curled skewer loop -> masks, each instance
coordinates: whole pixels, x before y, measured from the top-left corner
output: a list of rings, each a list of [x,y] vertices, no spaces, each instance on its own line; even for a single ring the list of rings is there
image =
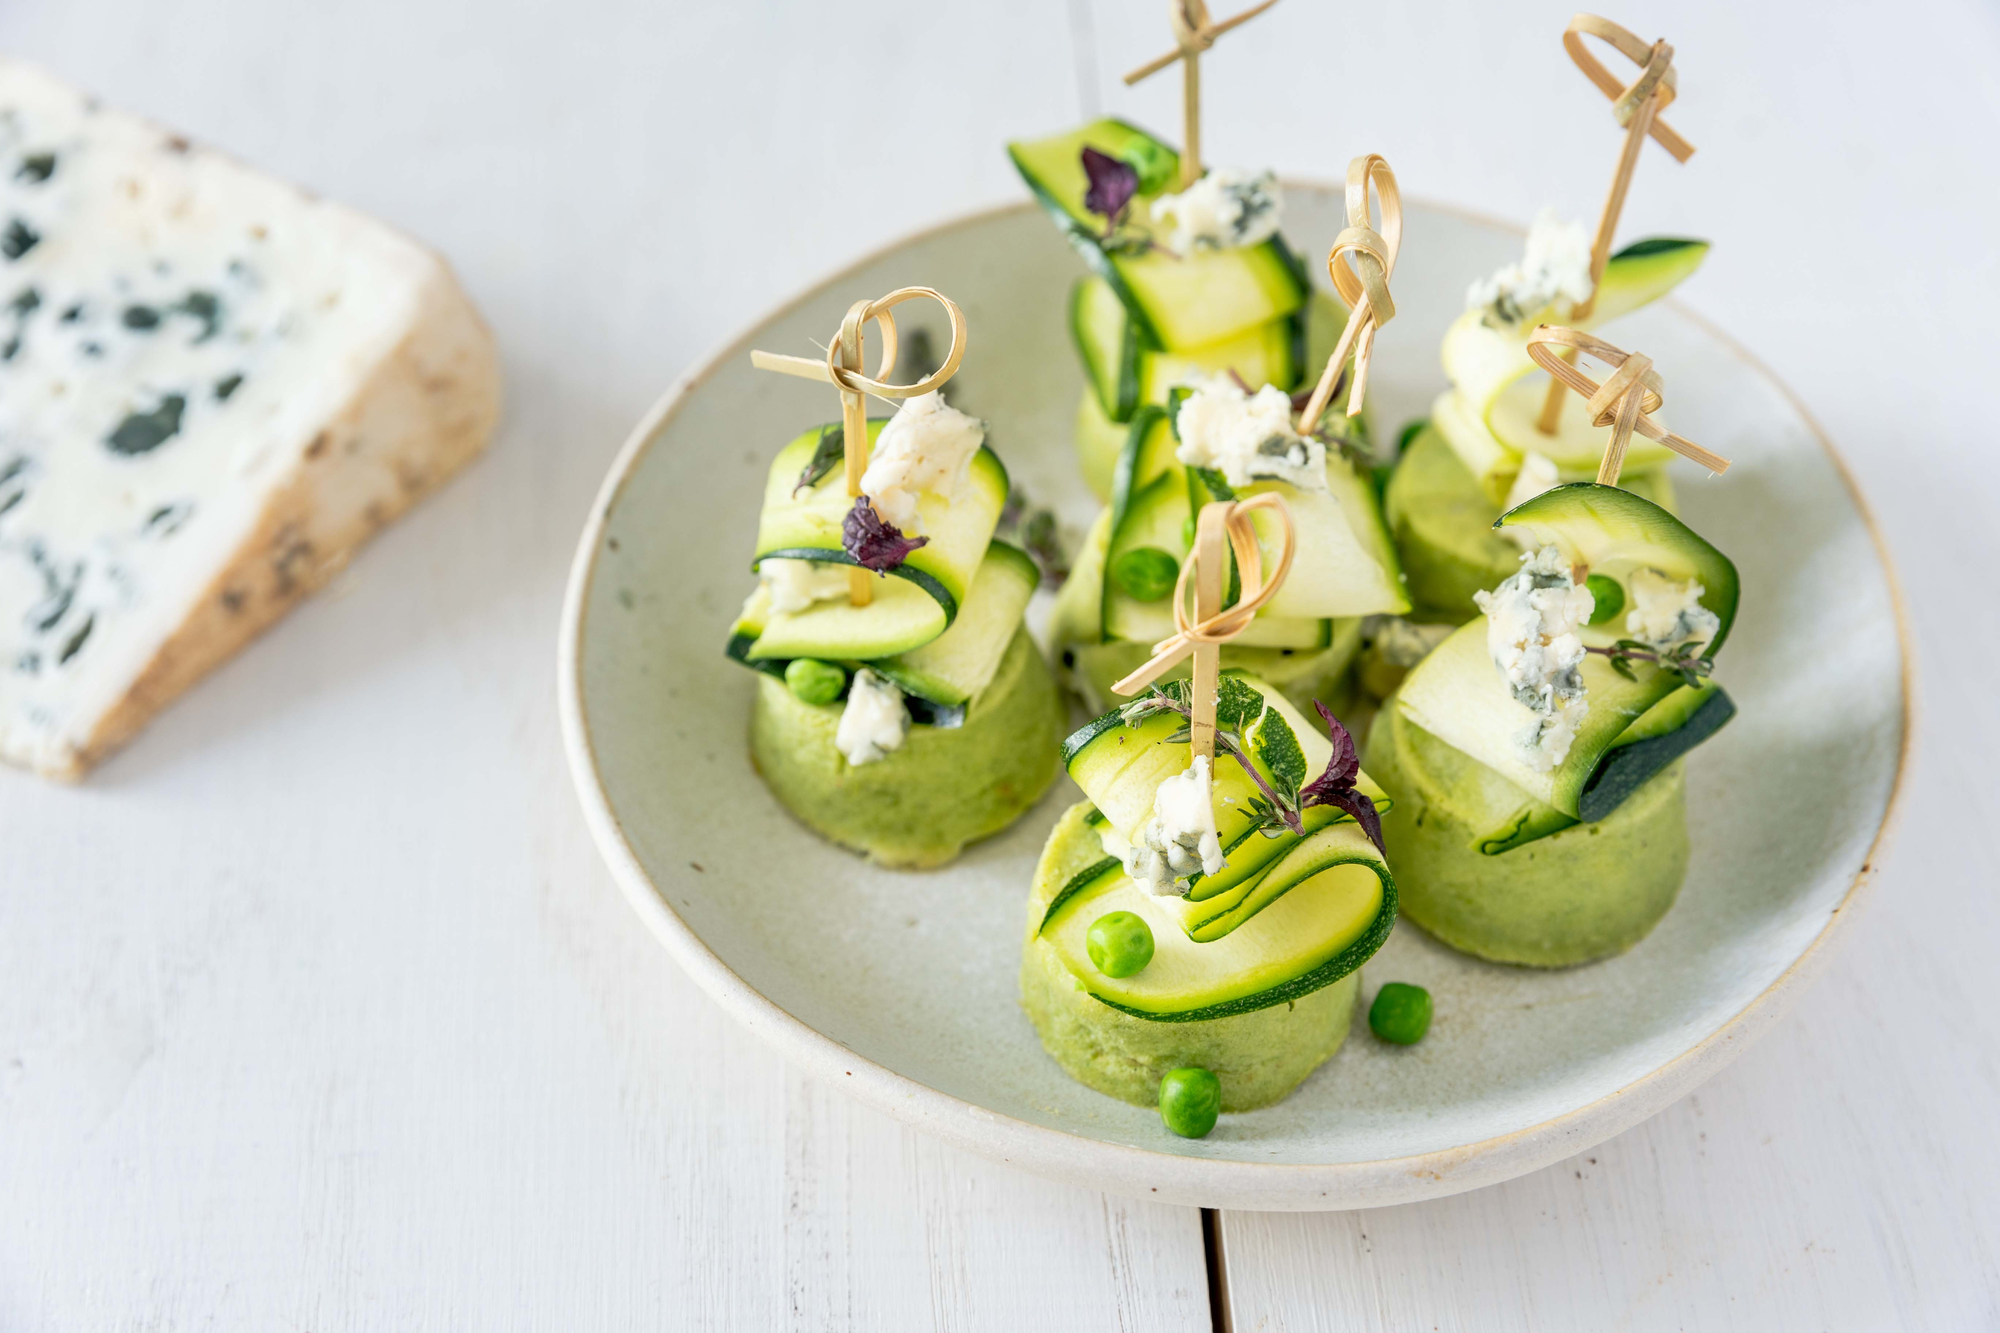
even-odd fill
[[[1648,44],[1623,27],[1597,15],[1579,13],[1571,20],[1562,41],[1573,62],[1612,102],[1617,124],[1627,128],[1645,101],[1657,91],[1656,111],[1671,103],[1677,95],[1677,81],[1672,62],[1673,48],[1663,40]],[[1585,35],[1602,40],[1641,68],[1640,76],[1630,84],[1622,84],[1586,46]],[[1678,161],[1684,162],[1695,152],[1695,147],[1655,115],[1647,132]]]
[[[1632,433],[1636,432],[1662,444],[1717,474],[1727,471],[1730,461],[1662,427],[1650,415],[1663,405],[1663,384],[1649,357],[1625,351],[1593,335],[1563,326],[1539,325],[1527,338],[1527,353],[1559,383],[1584,397],[1594,425],[1612,427],[1613,435],[1602,460],[1597,479],[1600,484],[1616,486]],[[1580,355],[1588,355],[1613,369],[1602,385],[1588,376],[1573,362]]]
[[[1206,559],[1217,563],[1207,571],[1219,575],[1225,572],[1220,541],[1205,544],[1199,527],[1196,544],[1182,564],[1173,595],[1175,634],[1157,643],[1149,662],[1113,685],[1113,691],[1122,695],[1135,694],[1167,673],[1198,648],[1218,648],[1241,634],[1277,593],[1290,570],[1296,551],[1296,532],[1285,500],[1275,493],[1264,493],[1240,501],[1214,502],[1203,508],[1201,528],[1220,524],[1220,534],[1234,553],[1241,585],[1241,599],[1233,606],[1204,611],[1194,594]],[[1259,510],[1273,511],[1282,537],[1277,562],[1267,576],[1252,517]]]
[[[906,399],[938,389],[957,372],[966,349],[966,322],[959,306],[941,293],[929,287],[914,286],[899,289],[872,301],[857,301],[848,311],[836,340],[829,346],[826,358],[827,378],[843,390],[890,399]],[[942,365],[909,386],[888,383],[885,378],[894,364],[897,345],[897,331],[892,308],[916,298],[931,298],[945,309],[951,329],[951,342]],[[862,327],[872,320],[882,332],[884,345],[876,378],[866,377],[858,350],[849,358],[847,348],[860,346]]]
[[[1353,385],[1348,397],[1347,416],[1354,417],[1363,409],[1375,332],[1396,314],[1389,287],[1401,243],[1403,219],[1399,188],[1391,166],[1377,153],[1351,159],[1346,180],[1347,227],[1339,233],[1327,257],[1329,275],[1338,293],[1350,308],[1347,324],[1303,413],[1299,429],[1302,434],[1312,434],[1333,395],[1351,350],[1355,366]],[[1372,225],[1368,191],[1373,185],[1382,222],[1379,230]]]
[[[752,350],[754,367],[824,382],[840,390],[846,489],[849,497],[859,497],[870,451],[865,395],[904,400],[937,389],[954,375],[965,354],[967,339],[964,315],[956,303],[931,287],[904,287],[872,300],[859,300],[850,306],[823,360]],[[931,298],[944,307],[951,327],[951,343],[943,364],[911,385],[895,385],[886,380],[897,358],[899,342],[893,307],[919,297]],[[867,606],[873,597],[867,571],[855,567],[849,574],[849,599],[856,606]],[[865,375],[865,328],[872,321],[881,333],[881,349],[876,377]]]

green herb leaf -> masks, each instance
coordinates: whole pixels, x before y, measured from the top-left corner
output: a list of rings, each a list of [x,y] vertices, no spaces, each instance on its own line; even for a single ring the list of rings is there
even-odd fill
[[[1279,792],[1295,806],[1307,773],[1307,764],[1301,745],[1286,719],[1276,710],[1267,708],[1262,716],[1246,734],[1250,746],[1268,769]]]
[[[823,426],[812,457],[806,468],[802,470],[792,492],[795,497],[800,491],[816,485],[844,458],[844,428],[839,423]]]

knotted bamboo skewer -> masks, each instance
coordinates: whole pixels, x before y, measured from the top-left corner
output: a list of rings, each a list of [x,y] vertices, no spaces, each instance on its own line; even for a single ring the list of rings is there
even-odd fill
[[[1128,87],[1178,62],[1182,64],[1184,84],[1183,107],[1183,141],[1179,187],[1183,191],[1201,177],[1200,108],[1199,58],[1220,36],[1271,8],[1278,0],[1266,0],[1219,23],[1210,23],[1205,0],[1170,0],[1170,21],[1177,48],[1124,75],[1123,81]]]
[[[1563,37],[1564,47],[1577,67],[1612,100],[1615,119],[1627,132],[1593,241],[1590,262],[1591,293],[1569,316],[1579,321],[1589,316],[1610,254],[1612,242],[1644,140],[1651,136],[1679,162],[1685,162],[1696,149],[1657,116],[1675,98],[1677,90],[1672,48],[1663,38],[1649,45],[1621,26],[1595,15],[1578,13],[1571,21]],[[1641,74],[1631,84],[1623,86],[1584,44],[1585,35],[1599,38],[1641,67]],[[1536,425],[1544,435],[1556,434],[1564,399],[1563,387],[1552,382]]]
[[[1356,369],[1346,411],[1350,419],[1362,411],[1375,332],[1396,314],[1388,285],[1400,247],[1403,221],[1399,187],[1393,172],[1383,157],[1370,153],[1350,160],[1346,182],[1347,226],[1336,238],[1327,258],[1328,272],[1339,294],[1350,307],[1349,319],[1300,420],[1300,434],[1311,435],[1333,394],[1351,349]],[[1371,182],[1375,185],[1382,224],[1379,233],[1372,225],[1367,193]]]
[[[1198,517],[1194,546],[1181,568],[1173,596],[1176,633],[1155,645],[1153,656],[1145,665],[1111,686],[1120,695],[1138,694],[1189,656],[1193,656],[1190,732],[1192,754],[1214,758],[1220,647],[1242,633],[1280,588],[1291,567],[1296,549],[1296,532],[1287,506],[1278,494],[1265,493],[1240,501],[1215,501],[1204,505]],[[1276,568],[1266,578],[1252,515],[1261,508],[1274,511],[1283,537]],[[1242,592],[1236,605],[1221,607],[1230,551],[1234,552]]]
[[[756,368],[824,382],[839,389],[843,411],[843,451],[847,495],[857,499],[870,454],[865,403],[866,394],[892,400],[918,396],[939,388],[955,374],[966,351],[966,323],[958,305],[933,288],[917,286],[898,289],[878,299],[857,301],[848,309],[838,332],[822,360],[752,350],[751,357]],[[944,306],[951,328],[951,344],[942,366],[912,385],[896,385],[885,382],[898,354],[898,336],[892,308],[920,296],[932,299]],[[850,603],[863,607],[871,603],[874,589],[868,571],[857,566],[849,572]],[[872,320],[881,332],[882,345],[876,379],[865,376],[865,326]]]
[[[1562,326],[1540,325],[1528,336],[1528,354],[1553,376],[1557,390],[1570,389],[1584,397],[1593,425],[1613,427],[1612,438],[1601,461],[1597,482],[1611,487],[1617,484],[1631,436],[1635,430],[1719,475],[1731,465],[1728,460],[1660,426],[1649,414],[1662,406],[1663,385],[1649,357],[1624,351],[1593,335]],[[1601,385],[1584,374],[1573,362],[1580,352],[1611,366],[1614,371]]]

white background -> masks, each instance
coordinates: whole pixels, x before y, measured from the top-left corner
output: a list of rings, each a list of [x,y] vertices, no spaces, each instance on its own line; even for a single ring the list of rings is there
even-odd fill
[[[80,791],[0,773],[0,1329],[827,1328],[1208,1328],[1200,1214],[1107,1198],[960,1155],[803,1081],[710,1006],[651,943],[598,864],[571,799],[555,726],[553,638],[564,573],[592,491],[626,429],[680,369],[793,288],[903,231],[1021,193],[999,145],[1111,110],[1175,132],[1174,78],[1127,92],[1114,75],[1167,45],[1156,0],[947,4],[466,0],[0,0],[0,44],[106,96],[402,226],[448,254],[499,334],[509,377],[509,415],[490,456],[359,558],[350,575],[194,693]],[[1426,1205],[1326,1216],[1221,1215],[1229,1317],[1247,1329],[1956,1329],[2000,1326],[1996,810],[2000,720],[1993,585],[2000,479],[1992,406],[2000,287],[2000,22],[1975,3],[1728,3],[1626,5],[1611,17],[1677,45],[1682,98],[1668,118],[1702,150],[1683,168],[1648,148],[1624,232],[1706,235],[1717,247],[1684,299],[1740,336],[1798,389],[1854,464],[1898,555],[1914,619],[1926,702],[1900,829],[1848,952],[1781,1026],[1703,1090],[1614,1142],[1512,1184]],[[1206,60],[1210,160],[1334,177],[1357,151],[1385,152],[1409,192],[1524,221],[1543,203],[1593,213],[1617,147],[1607,103],[1562,56],[1563,3],[1359,4],[1288,0]]]

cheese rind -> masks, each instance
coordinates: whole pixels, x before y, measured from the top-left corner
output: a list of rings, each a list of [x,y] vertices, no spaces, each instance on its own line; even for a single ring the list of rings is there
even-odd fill
[[[0,60],[0,758],[72,779],[131,738],[155,713],[337,571],[355,548],[478,453],[498,418],[499,378],[491,337],[441,259],[386,227],[95,102],[28,66]]]

